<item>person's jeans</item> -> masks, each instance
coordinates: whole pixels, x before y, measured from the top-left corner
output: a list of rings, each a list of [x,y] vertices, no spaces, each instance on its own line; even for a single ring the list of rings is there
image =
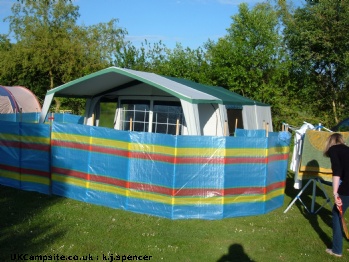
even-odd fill
[[[342,254],[343,244],[343,233],[341,220],[340,218],[338,209],[336,205],[334,205],[332,211],[332,219],[333,239],[332,252],[336,254]],[[340,197],[342,201],[343,206],[342,204],[343,216],[345,212],[349,205],[349,196],[344,196],[340,195],[339,197]]]

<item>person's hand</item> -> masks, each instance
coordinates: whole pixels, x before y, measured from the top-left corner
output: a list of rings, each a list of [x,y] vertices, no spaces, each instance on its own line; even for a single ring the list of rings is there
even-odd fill
[[[335,204],[338,206],[342,206],[342,201],[340,197],[338,196],[336,196],[335,199]]]

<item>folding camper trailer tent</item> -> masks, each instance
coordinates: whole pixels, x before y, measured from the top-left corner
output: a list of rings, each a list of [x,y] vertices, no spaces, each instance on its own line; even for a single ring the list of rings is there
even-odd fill
[[[75,80],[53,89],[47,92],[41,115],[40,122],[44,122],[52,101],[54,97],[70,97],[87,99],[84,125],[98,125],[99,119],[99,106],[101,102],[106,101],[117,102],[114,124],[114,128],[118,130],[128,130],[174,134],[176,125],[180,127],[180,135],[203,135],[216,136],[227,134],[227,128],[231,134],[235,126],[246,129],[263,129],[266,122],[268,123],[272,132],[272,123],[270,106],[244,97],[220,87],[216,87],[199,84],[188,80],[161,76],[156,74],[115,67],[111,67]]]

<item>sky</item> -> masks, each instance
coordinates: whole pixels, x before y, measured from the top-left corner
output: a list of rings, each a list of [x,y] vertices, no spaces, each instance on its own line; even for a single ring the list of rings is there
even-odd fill
[[[169,48],[174,48],[178,42],[184,47],[188,47],[195,49],[202,45],[210,39],[215,41],[227,34],[226,30],[232,22],[232,16],[238,13],[238,6],[242,3],[247,3],[250,8],[262,0],[73,0],[73,4],[79,6],[80,17],[77,24],[86,26],[108,22],[112,19],[118,19],[118,26],[127,30],[128,34],[126,39],[132,42],[135,47],[139,46],[146,39],[152,43],[161,41]],[[12,14],[11,7],[18,0],[0,0],[0,34],[7,34],[9,30],[9,24],[3,21],[4,18]],[[305,2],[305,0],[295,0],[296,3]]]

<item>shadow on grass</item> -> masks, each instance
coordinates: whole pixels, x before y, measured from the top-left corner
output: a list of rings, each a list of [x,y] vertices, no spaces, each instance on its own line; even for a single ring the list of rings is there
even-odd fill
[[[314,229],[317,233],[323,242],[325,246],[330,247],[332,244],[332,236],[330,236],[320,227],[319,222],[320,218],[328,227],[332,227],[332,214],[328,207],[330,207],[330,203],[327,203],[323,208],[319,208],[326,202],[326,198],[322,191],[322,189],[316,185],[316,196],[314,204],[314,208],[314,213],[310,213],[305,209],[304,204],[310,212],[313,198],[313,183],[311,183],[303,192],[300,196],[301,200],[303,201],[304,205],[297,199],[293,205],[296,206],[301,213]],[[294,188],[294,180],[293,175],[289,173],[287,177],[286,182],[285,194],[291,198],[291,201],[299,194],[300,190]],[[304,187],[307,181],[303,181],[303,187]],[[291,213],[291,209],[287,211]],[[326,188],[326,185],[323,186]]]
[[[62,228],[51,222],[40,213],[62,199],[54,196],[50,196],[34,192],[30,192],[0,185],[0,261],[17,261],[14,256],[22,254],[35,255],[43,255],[42,250],[51,244],[56,240],[64,236]]]
[[[217,262],[248,262],[254,261],[245,253],[242,245],[238,244],[233,244],[229,247],[228,254],[222,256]]]

